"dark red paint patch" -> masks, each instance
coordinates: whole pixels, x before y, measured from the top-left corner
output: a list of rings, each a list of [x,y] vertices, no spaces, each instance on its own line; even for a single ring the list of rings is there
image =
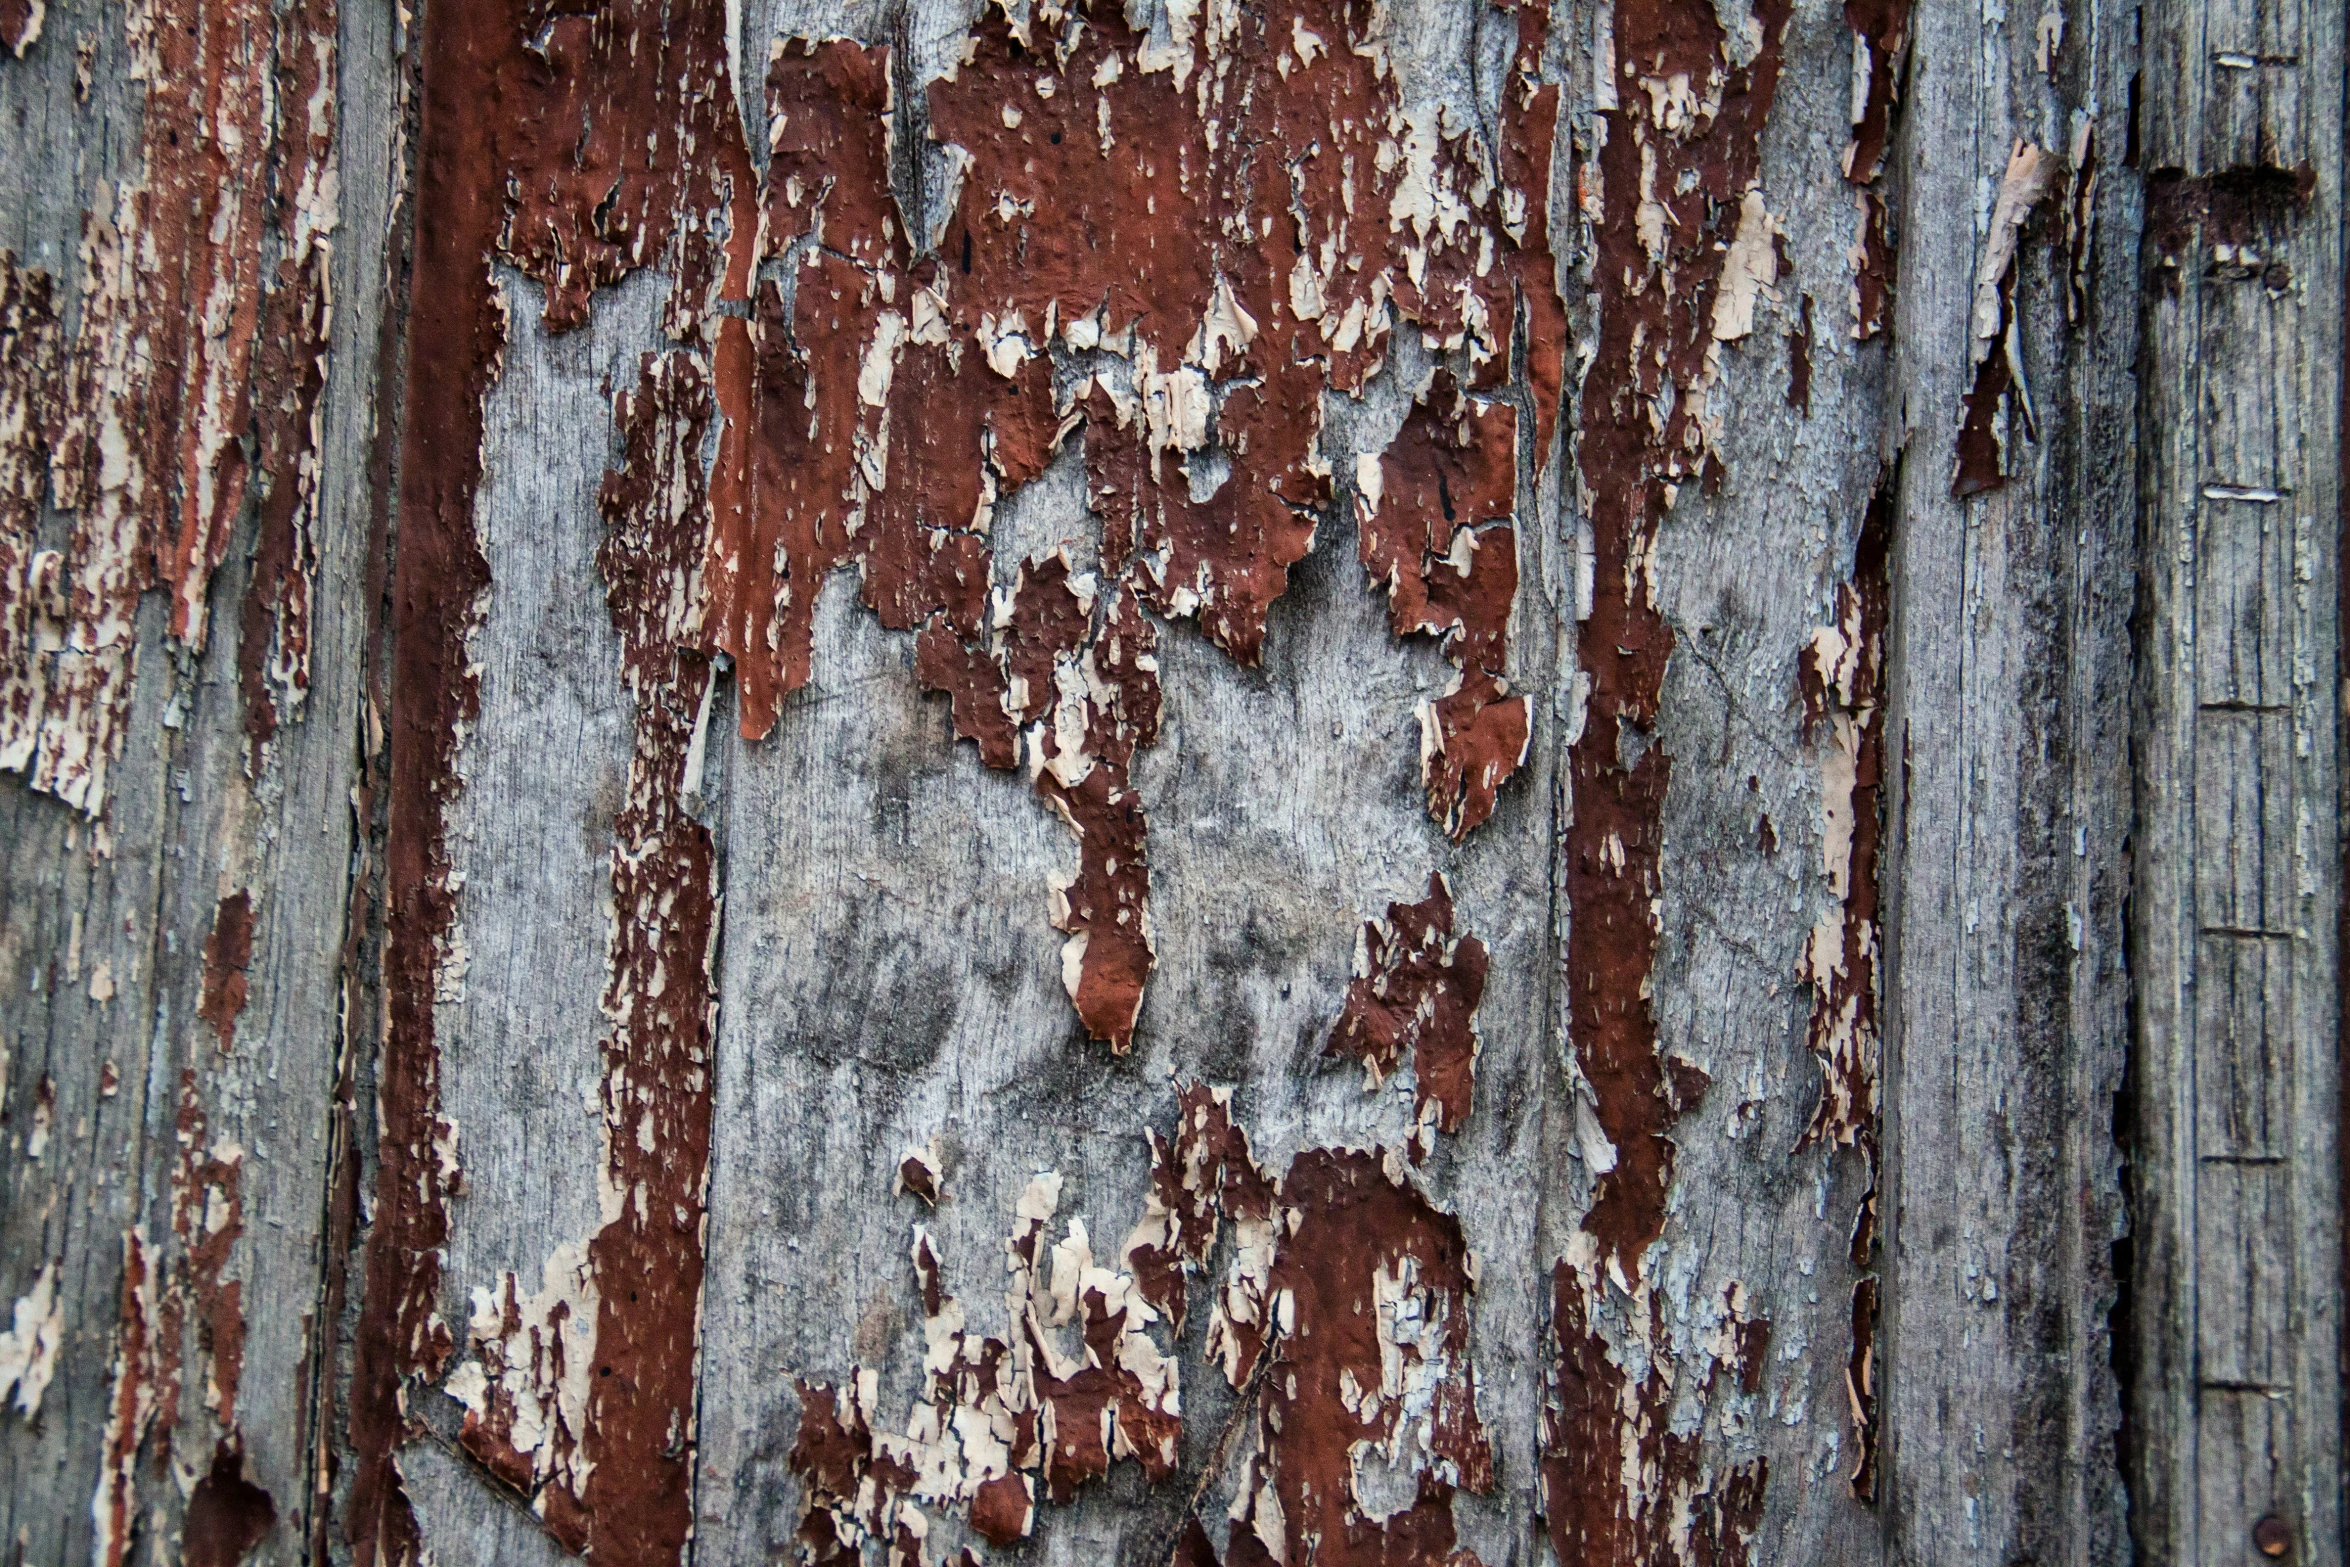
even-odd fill
[[[233,1047],[235,1026],[249,995],[247,973],[253,953],[253,912],[250,892],[242,889],[219,901],[203,952],[203,980],[197,1015],[213,1028],[220,1051],[225,1054]]]
[[[1845,177],[1856,186],[1874,185],[1881,174],[1894,126],[1912,0],[1845,0],[1845,20],[1865,49],[1867,74],[1865,90],[1854,111],[1853,138],[1845,153]]]
[[[181,1559],[185,1567],[235,1567],[269,1535],[277,1520],[276,1504],[270,1493],[244,1477],[241,1448],[225,1440],[216,1445],[211,1463],[190,1494],[183,1523]]]
[[[1509,693],[1507,640],[1519,579],[1514,526],[1518,437],[1515,412],[1508,404],[1473,401],[1447,371],[1440,371],[1379,463],[1379,497],[1362,497],[1357,554],[1370,577],[1389,595],[1391,625],[1397,634],[1435,634],[1462,675],[1424,717],[1423,770],[1431,813],[1457,842],[1490,816],[1498,789],[1522,761],[1529,730],[1526,699]]]
[[[1139,1244],[1128,1249],[1125,1259],[1145,1299],[1180,1331],[1187,1316],[1188,1278],[1208,1263],[1225,1223],[1269,1224],[1276,1195],[1274,1182],[1257,1163],[1247,1133],[1230,1115],[1230,1092],[1192,1081],[1178,1084],[1175,1134],[1171,1141],[1152,1129],[1147,1135],[1152,1156],[1151,1217]],[[1224,1335],[1233,1341],[1226,1371],[1238,1382],[1255,1364],[1263,1339],[1261,1315],[1244,1322],[1228,1311],[1222,1321]]]
[[[587,1554],[620,1561],[675,1561],[690,1534],[696,1361],[704,1268],[703,1211],[715,1092],[717,856],[711,833],[687,808],[688,768],[712,670],[700,645],[702,607],[693,585],[709,528],[702,453],[715,408],[700,358],[675,352],[645,356],[640,384],[618,407],[625,459],[605,480],[599,502],[608,531],[598,559],[636,713],[628,791],[613,827],[611,929],[603,1010],[614,1026],[602,1044],[608,1183],[633,1198],[588,1244],[600,1300],[582,1446],[592,1470],[580,1501]]]
[[[386,1041],[378,1078],[382,1136],[352,1379],[351,1442],[357,1464],[345,1526],[360,1563],[411,1564],[422,1546],[393,1458],[407,1434],[400,1389],[413,1377],[437,1374],[453,1346],[437,1312],[449,1169],[433,1012],[436,966],[456,912],[443,814],[457,787],[457,733],[479,710],[466,644],[472,605],[491,579],[473,527],[485,392],[496,372],[506,327],[490,268],[501,257],[546,287],[546,324],[555,331],[584,322],[591,293],[641,265],[662,264],[674,279],[664,324],[673,336],[691,336],[722,302],[746,298],[753,259],[749,163],[729,82],[723,12],[635,2],[584,13],[435,6],[425,16],[396,563],[391,584],[392,693],[387,851]],[[550,1507],[549,1528],[588,1549],[645,1561],[674,1558],[685,1537],[691,1445],[671,1413],[686,1406],[698,1288],[679,1303],[676,1269],[699,1282],[699,1189],[710,1075],[687,1070],[704,991],[690,966],[669,971],[675,996],[608,1042],[607,1067],[628,1062],[670,1075],[632,1084],[655,1102],[606,1107],[655,1117],[660,1158],[636,1154],[634,1136],[615,1140],[615,1157],[674,1199],[593,1242],[603,1297],[598,1346],[616,1375],[598,1378],[587,1438],[604,1456],[575,1512]],[[615,871],[621,906],[658,884],[685,899],[656,933],[625,920],[614,936],[613,985],[630,1001],[665,942],[691,951],[715,921],[705,859],[660,786],[676,755],[677,705],[694,706],[708,669],[684,658],[665,679],[658,664],[671,653],[651,599],[618,617],[642,637],[629,670],[639,699],[639,765],[621,846],[673,824],[671,852]]]
[[[1808,419],[1811,409],[1813,306],[1812,296],[1806,292],[1801,298],[1799,327],[1790,332],[1788,340],[1788,380],[1786,403]]]
[[[2025,402],[2018,396],[2008,339],[2013,329],[2013,270],[1999,282],[1999,335],[1976,366],[1971,387],[1964,396],[1951,495],[1962,498],[2003,488],[2008,480],[2001,431],[2008,418],[2023,418],[2026,434],[2032,433]]]
[[[1493,1455],[1476,1407],[1476,1380],[1469,1360],[1472,1285],[1468,1250],[1457,1220],[1437,1209],[1376,1151],[1311,1149],[1297,1155],[1280,1183],[1284,1223],[1267,1295],[1278,1309],[1270,1366],[1258,1392],[1258,1449],[1244,1473],[1225,1567],[1269,1567],[1274,1561],[1327,1563],[1332,1567],[1438,1567],[1456,1560],[1451,1500],[1456,1491],[1488,1492],[1494,1485]],[[1417,1494],[1404,1509],[1382,1518],[1365,1514],[1354,1479],[1359,1442],[1415,1455]],[[1408,1401],[1394,1385],[1398,1376],[1420,1395]]]
[[[1662,812],[1671,760],[1652,740],[1674,635],[1648,584],[1649,558],[1674,485],[1700,475],[1707,463],[1690,399],[1676,395],[1660,429],[1656,418],[1666,392],[1699,386],[1709,371],[1711,305],[1726,252],[1705,218],[1734,205],[1756,176],[1761,130],[1775,93],[1787,9],[1782,3],[1758,12],[1761,47],[1748,66],[1731,69],[1713,10],[1692,0],[1661,0],[1615,10],[1616,56],[1648,70],[1722,84],[1719,114],[1675,130],[1650,125],[1646,94],[1626,94],[1626,108],[1610,111],[1599,181],[1611,205],[1594,217],[1599,338],[1583,385],[1580,463],[1592,513],[1594,599],[1580,633],[1580,661],[1590,687],[1584,727],[1568,758],[1573,821],[1566,842],[1566,890],[1572,912],[1567,958],[1571,1039],[1618,1163],[1599,1180],[1586,1226],[1629,1270],[1660,1230],[1673,1153],[1664,1133],[1671,1119],[1646,984],[1654,960]],[[1642,159],[1655,159],[1654,189],[1693,188],[1689,197],[1667,208],[1660,256],[1644,246],[1632,198],[1643,188]]]
[[[1366,922],[1359,939],[1358,968],[1339,1019],[1325,1046],[1325,1054],[1355,1057],[1367,1067],[1372,1088],[1397,1071],[1409,1051],[1417,1079],[1412,1159],[1418,1163],[1432,1150],[1435,1132],[1456,1133],[1470,1113],[1478,1041],[1473,1020],[1487,978],[1488,950],[1475,936],[1454,934],[1454,908],[1449,886],[1440,874],[1432,876],[1428,898],[1416,904],[1390,903],[1385,919]]]

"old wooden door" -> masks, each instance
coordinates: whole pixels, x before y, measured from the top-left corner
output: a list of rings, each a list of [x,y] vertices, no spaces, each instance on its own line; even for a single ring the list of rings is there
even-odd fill
[[[0,1307],[0,1557],[8,1562],[1412,1564],[2324,1563],[2343,1551],[2338,1001],[2344,18],[2339,0],[1580,0],[0,0]]]

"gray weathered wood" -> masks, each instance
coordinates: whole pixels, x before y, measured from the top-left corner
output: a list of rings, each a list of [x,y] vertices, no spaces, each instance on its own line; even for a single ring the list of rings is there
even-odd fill
[[[1893,1449],[1889,1524],[1896,1561],[2120,1561],[2124,1500],[2113,1465],[2117,1414],[2108,1331],[2112,1245],[2124,1228],[2110,1126],[2124,1061],[2127,975],[2122,961],[2130,803],[2121,690],[2128,678],[2133,541],[2131,383],[2137,179],[2123,163],[2137,40],[2126,6],[2049,6],[2064,39],[2045,68],[2031,15],[1920,7],[1903,126],[1893,434],[1902,458],[1891,741],[1901,768],[1891,813],[1888,1127],[1891,1284],[1885,1349]],[[1967,499],[1953,498],[1962,403],[1984,350],[1972,317],[2002,181],[2018,141],[2044,150],[2057,172],[2024,227],[2013,272],[2013,311],[2037,434],[2014,412],[2004,419],[2005,487]],[[2068,157],[2085,123],[2098,166],[2086,320],[2066,322]]]
[[[1024,769],[991,772],[924,693],[911,634],[886,630],[852,567],[816,593],[813,679],[742,740],[739,678],[722,658],[675,823],[714,833],[716,1024],[691,1423],[636,1439],[689,1486],[693,1539],[710,1563],[785,1560],[807,1503],[800,1384],[875,1374],[879,1425],[908,1418],[931,1347],[910,1246],[919,1227],[973,1330],[1010,1338],[1004,1243],[1032,1178],[1058,1176],[1048,1247],[1083,1228],[1102,1264],[1140,1219],[1180,1083],[1230,1089],[1233,1118],[1277,1176],[1294,1156],[1359,1147],[1407,1170],[1410,1073],[1375,1090],[1326,1053],[1364,922],[1448,879],[1460,930],[1489,949],[1472,1114],[1398,1178],[1456,1220],[1477,1259],[1471,1358],[1495,1486],[1449,1504],[1482,1564],[2260,1561],[2253,1529],[2273,1516],[2290,1560],[2340,1552],[2337,910],[2343,18],[2322,0],[2049,0],[2038,14],[1918,6],[1894,50],[1883,169],[1853,169],[1871,25],[1841,0],[1557,6],[1541,78],[1562,89],[1550,233],[1569,310],[1568,405],[1554,449],[1520,452],[1509,677],[1533,700],[1526,761],[1488,822],[1452,844],[1426,810],[1416,712],[1455,672],[1428,637],[1399,638],[1358,557],[1356,460],[1394,441],[1436,358],[1412,330],[1359,397],[1324,390],[1321,454],[1336,476],[1312,549],[1272,610],[1262,663],[1243,667],[1190,622],[1158,625],[1164,730],[1132,782],[1147,810],[1156,946],[1130,1055],[1086,1037],[1047,917],[1077,843]],[[631,256],[578,326],[550,332],[547,288],[510,251],[482,258],[505,310],[501,356],[483,371],[481,477],[469,519],[489,588],[472,604],[394,604],[394,564],[415,559],[430,520],[394,505],[403,466],[436,461],[399,425],[420,275],[400,204],[417,180],[410,92],[459,0],[346,5],[339,26],[340,224],[325,408],[315,671],[307,704],[248,775],[234,621],[252,570],[253,507],[212,583],[213,636],[191,654],[169,636],[160,594],[140,614],[128,742],[95,820],[0,777],[0,1334],[63,1333],[37,1415],[0,1410],[0,1554],[110,1561],[92,1536],[139,1336],[177,1330],[177,1407],[133,1413],[134,1546],[156,1561],[243,1536],[185,1539],[217,1458],[272,1499],[251,1560],[386,1562],[354,1520],[353,1336],[383,1230],[377,1090],[419,1041],[386,1021],[387,722],[421,693],[396,687],[389,627],[461,623],[479,704],[434,799],[453,919],[427,977],[440,1152],[456,1175],[433,1248],[445,1360],[420,1341],[385,1385],[405,1421],[384,1432],[425,1559],[444,1564],[563,1560],[554,1481],[497,1471],[467,1418],[493,1342],[597,1348],[582,1256],[637,1194],[614,1190],[616,835],[644,781],[646,694],[599,554],[617,525],[598,491],[628,456],[621,403],[649,354],[707,375],[722,324],[684,322],[659,255]],[[0,58],[0,246],[56,279],[70,336],[80,233],[140,157],[124,8],[57,0],[22,58]],[[1154,1485],[1129,1461],[1050,1506],[1032,1544],[984,1551],[951,1507],[927,1515],[931,1560],[1168,1562],[1195,1514],[1221,1549],[1263,1389],[1234,1390],[1208,1353],[1208,1299],[1176,1334],[1184,1426],[1174,1473]],[[1660,446],[1606,484],[1677,481],[1621,583],[1593,581],[1601,497],[1577,440],[1629,394],[1628,365],[1600,357],[1666,286],[1698,309],[1736,248],[1752,319],[1699,338],[1690,467]],[[845,35],[894,46],[896,192],[948,217],[950,158],[929,141],[924,87],[962,66],[975,0],[729,6],[729,62],[753,157],[770,45]],[[1576,750],[1590,725],[1628,778],[1649,751],[1668,758],[1645,973],[1583,972]],[[1611,1145],[1573,988],[1599,982],[1650,1020],[1672,1155],[1652,1240],[1612,1257],[1595,1238]],[[1482,0],[1394,0],[1377,10],[1402,104],[1498,125],[1518,19]],[[240,1287],[244,1367],[233,1420],[206,1400],[210,1329],[187,1316],[208,1181],[187,1160],[235,1165],[243,1224],[219,1275]],[[1082,428],[1040,477],[996,501],[994,584],[1065,548],[1096,565]],[[1651,722],[1592,697],[1594,607],[1637,601],[1673,639]],[[1996,422],[2004,484],[1954,497],[1956,438],[1978,364],[2008,350],[1978,317],[2002,298],[2025,388]],[[1888,620],[1864,700],[1814,690],[1814,659],[1860,629],[1855,600],[1890,522]],[[248,995],[225,1050],[198,1011],[222,899],[256,910]],[[1822,1063],[1823,942],[1848,936],[1880,963],[1844,1064]],[[1610,275],[1604,241],[1703,210],[1694,274]],[[1777,63],[1751,149],[1701,141],[1720,92],[1758,57]],[[1857,736],[1881,736],[1884,837],[1852,862]],[[1688,178],[1633,190],[1600,174],[1608,137],[1687,159]],[[1696,117],[1637,48],[1720,47]],[[2048,176],[2018,225],[2002,227],[2001,181],[2021,140]],[[1413,1465],[1348,1459],[1381,1508],[1407,1503]],[[908,1150],[932,1150],[946,1195],[935,1208],[898,1189]],[[758,275],[796,289],[805,244],[760,258]],[[1522,355],[1500,386],[1525,431],[1534,425]],[[1163,42],[1184,8],[1147,0],[1133,14]],[[126,1308],[127,1234],[156,1283]],[[1751,151],[1751,191],[1698,187]],[[1893,301],[1866,319],[1871,269],[1889,264]],[[1586,1318],[1575,1345],[1553,1318],[1571,1288]],[[1883,894],[1873,921],[1852,912],[1854,875]]]
[[[2338,703],[2343,19],[2338,6],[2283,4],[2212,8],[2166,5],[2146,13],[2149,52],[2172,67],[2151,83],[2142,160],[2157,188],[2147,242],[2144,524],[2147,610],[2140,676],[2138,1202],[2136,1363],[2138,1539],[2154,1561],[2256,1561],[2265,1523],[2297,1560],[2335,1560],[2343,1548],[2341,1470],[2338,910],[2340,906]]]
[[[354,847],[353,800],[373,495],[369,472],[396,80],[390,16],[357,4],[341,15],[340,218],[332,261],[332,340],[324,392],[312,682],[300,715],[283,724],[258,776],[249,776],[236,654],[253,531],[249,506],[211,590],[212,636],[199,656],[166,641],[159,598],[144,606],[128,744],[111,777],[107,814],[93,823],[9,776],[0,797],[0,1031],[6,1142],[0,1161],[0,1303],[25,1298],[45,1264],[58,1266],[56,1377],[30,1416],[11,1406],[0,1437],[0,1535],[23,1561],[88,1561],[123,1336],[126,1235],[141,1235],[157,1297],[190,1296],[188,1245],[174,1235],[175,1206],[193,1193],[200,1242],[207,1191],[174,1174],[188,1153],[234,1165],[242,1229],[219,1273],[240,1296],[243,1368],[231,1426],[208,1404],[206,1336],[187,1305],[176,1410],[157,1408],[133,1477],[135,1549],[174,1560],[190,1496],[226,1439],[234,1471],[270,1494],[278,1522],[253,1560],[305,1560],[315,1468],[320,1364],[332,1365],[333,1342],[320,1323],[331,1116],[343,1027],[343,941]],[[136,159],[141,87],[129,78],[121,7],[58,3],[25,56],[0,62],[0,108],[15,149],[0,172],[0,244],[58,279],[61,305],[79,285],[82,211]],[[254,914],[246,997],[228,1048],[196,1013],[205,988],[204,955],[223,898],[249,891]],[[77,43],[90,49],[88,103],[76,103]],[[66,519],[50,509],[43,542],[62,542]],[[189,1104],[201,1110],[200,1136],[182,1135]],[[47,1147],[37,1158],[28,1145],[46,1119]]]

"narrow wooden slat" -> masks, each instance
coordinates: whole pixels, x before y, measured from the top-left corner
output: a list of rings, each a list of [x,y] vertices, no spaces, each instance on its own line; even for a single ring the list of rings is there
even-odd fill
[[[2141,646],[2136,984],[2139,1024],[2133,1314],[2134,1530],[2142,1560],[2246,1564],[2276,1559],[2254,1532],[2296,1562],[2341,1559],[2338,909],[2340,905],[2337,608],[2340,479],[2342,7],[2320,0],[2166,1],[2145,11],[2149,59],[2143,156],[2157,190],[2148,226],[2144,422],[2147,616]]]
[[[2275,611],[2290,595],[2290,516],[2274,502],[2206,500],[2202,513],[2196,618],[2199,634],[2198,697],[2206,706],[2257,707],[2289,701],[2288,618]]]

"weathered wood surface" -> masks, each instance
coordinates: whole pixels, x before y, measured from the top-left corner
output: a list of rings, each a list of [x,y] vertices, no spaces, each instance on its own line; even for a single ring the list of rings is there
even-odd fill
[[[2123,7],[2049,7],[1992,30],[1959,9],[1921,7],[1895,164],[1901,193],[1893,409],[1901,465],[1889,737],[1902,773],[1888,813],[1889,1254],[1886,1371],[1895,1560],[2119,1561],[2127,1549],[2115,1452],[2111,1247],[2125,1232],[2111,1114],[2126,1060],[2129,798],[2127,689],[2134,534],[2132,408],[2138,171],[2128,167],[2134,14]]]
[[[2336,5],[2156,8],[2147,12],[2149,55],[2170,65],[2149,97],[2142,160],[2149,177],[2144,408],[2146,631],[2140,675],[2139,898],[2140,1029],[2137,1307],[2143,1326],[2134,1404],[2144,1424],[2133,1469],[2141,1542],[2161,1560],[2253,1561],[2277,1546],[2297,1560],[2338,1559],[2343,1551],[2338,912],[2341,906],[2339,625],[2341,488],[2343,15]]]
[[[112,1560],[139,1539],[167,1559],[184,1525],[219,1541],[262,1539],[262,1560],[299,1560],[319,1444],[318,1368],[334,1355],[321,1326],[331,1134],[342,1050],[346,916],[355,860],[354,801],[373,490],[370,463],[398,70],[389,18],[373,6],[293,8],[228,45],[258,51],[229,73],[325,63],[327,76],[287,102],[293,74],[277,82],[275,144],[245,148],[233,178],[257,204],[266,167],[288,182],[248,272],[267,266],[273,302],[302,286],[277,266],[298,254],[283,217],[300,209],[320,236],[332,320],[263,315],[262,341],[327,349],[315,428],[318,511],[307,698],[286,712],[257,769],[248,767],[250,693],[239,668],[249,602],[267,603],[276,585],[250,590],[256,509],[247,506],[209,590],[213,625],[201,648],[167,634],[164,597],[146,594],[135,627],[136,680],[101,812],[88,817],[12,777],[0,794],[0,1040],[7,1137],[0,1187],[0,1297],[13,1303],[11,1372],[37,1367],[46,1390],[17,1376],[0,1446],[0,1535],[21,1561]],[[166,179],[141,137],[143,85],[122,7],[56,3],[20,57],[1,60],[0,250],[53,279],[63,332],[81,326],[86,216],[116,187]],[[297,195],[298,130],[323,112],[344,155]],[[79,553],[36,465],[31,476],[36,547]],[[301,379],[279,371],[270,392],[296,400]],[[159,25],[183,25],[187,7],[159,7]]]
[[[0,3],[0,248],[0,696],[123,675],[124,713],[45,694],[10,721],[0,797],[0,1304],[0,1536],[22,1561],[777,1561],[1328,1562],[2250,1561],[2265,1518],[2310,1562],[2340,1551],[2336,677],[2342,19],[2324,6],[1952,8],[1663,0],[1505,10],[1478,0],[1001,12],[966,4],[531,7]],[[109,303],[106,236],[109,211],[147,224],[141,272]],[[1383,1034],[1376,977],[1418,1020]],[[1339,337],[1349,300],[1393,331]]]

